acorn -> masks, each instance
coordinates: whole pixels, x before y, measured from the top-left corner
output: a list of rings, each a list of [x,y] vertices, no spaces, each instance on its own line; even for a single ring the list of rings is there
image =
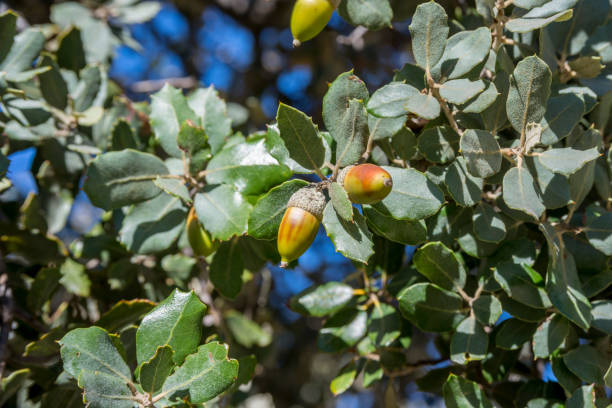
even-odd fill
[[[341,170],[338,177],[338,183],[343,186],[349,197],[350,201],[356,204],[374,204],[384,199],[391,191],[393,186],[393,182],[390,174],[382,168],[373,164],[364,164],[349,166]]]
[[[312,39],[322,31],[330,20],[334,10],[338,5],[338,0],[297,0],[292,11],[290,27],[294,39],[293,43],[294,47],[300,46],[302,42]]]
[[[188,214],[187,221],[187,237],[195,255],[207,257],[218,249],[220,242],[212,240],[209,234],[203,227],[196,216],[195,207],[192,207]]]
[[[300,257],[310,246],[313,242],[317,234],[322,218],[326,202],[324,194],[320,191],[314,188],[305,187],[294,193],[289,199],[287,208],[282,219],[278,233],[277,247],[281,258],[281,267],[286,268],[290,262]]]

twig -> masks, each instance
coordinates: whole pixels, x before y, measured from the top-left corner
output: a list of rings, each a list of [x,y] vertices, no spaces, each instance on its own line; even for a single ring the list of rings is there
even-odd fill
[[[368,31],[368,29],[362,26],[358,26],[347,36],[337,36],[337,42],[340,44],[352,46],[356,50],[363,50],[365,43],[363,37]]]
[[[439,84],[436,83],[427,69],[426,74],[427,78],[427,82],[432,94],[438,101],[449,123],[452,128],[459,136],[463,136],[463,131],[459,127],[455,119],[453,114],[448,105],[445,99],[440,95],[439,88]]]

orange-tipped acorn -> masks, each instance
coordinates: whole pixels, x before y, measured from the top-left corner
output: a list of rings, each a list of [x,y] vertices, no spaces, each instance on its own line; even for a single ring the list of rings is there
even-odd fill
[[[188,214],[187,223],[187,237],[195,255],[202,256],[209,256],[217,250],[219,245],[219,241],[213,241],[209,234],[200,223],[195,213],[195,209],[193,206]]]
[[[281,257],[281,262],[280,266],[284,268],[292,261],[300,257],[310,246],[315,238],[321,222],[326,202],[325,196],[319,191],[313,188],[302,188],[292,195],[288,202],[288,207],[285,212],[279,228],[277,244],[278,251]]]
[[[310,40],[320,33],[325,27],[330,20],[334,10],[337,6],[337,0],[297,0],[292,11],[290,27],[294,40],[293,44],[296,48],[303,42]]]
[[[341,171],[338,178],[338,182],[343,186],[351,201],[356,204],[374,204],[384,199],[391,191],[393,186],[393,182],[390,174],[380,167],[373,164],[366,163],[354,166],[349,166]]]

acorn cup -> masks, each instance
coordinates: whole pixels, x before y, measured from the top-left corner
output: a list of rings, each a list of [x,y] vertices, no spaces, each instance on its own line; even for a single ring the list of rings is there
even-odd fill
[[[349,166],[341,170],[338,177],[338,183],[343,186],[349,197],[350,201],[356,204],[373,204],[382,201],[391,191],[393,186],[393,182],[390,174],[380,167],[373,164],[364,164]]]
[[[294,193],[289,199],[287,208],[282,219],[278,233],[277,247],[281,258],[281,267],[285,268],[294,260],[300,257],[310,246],[314,241],[320,225],[326,203],[325,197],[323,193],[314,188],[305,187]]]
[[[330,20],[335,9],[338,6],[339,0],[297,0],[292,11],[290,27],[294,39],[293,43],[294,47],[300,46],[302,42],[308,41],[318,35],[325,27]]]
[[[195,207],[192,207],[188,214],[187,221],[187,237],[191,247],[195,255],[207,257],[216,251],[220,245],[219,241],[214,241],[200,223],[195,213]]]

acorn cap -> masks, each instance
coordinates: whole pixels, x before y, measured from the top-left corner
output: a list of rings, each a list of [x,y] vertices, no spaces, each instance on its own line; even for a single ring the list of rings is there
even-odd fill
[[[353,164],[342,169],[339,173],[337,179],[338,184],[339,184],[342,186],[344,186],[344,180],[346,176],[346,175],[351,169],[355,167]]]
[[[290,198],[288,202],[288,207],[298,207],[312,214],[321,221],[323,213],[326,203],[325,195],[320,191],[315,188],[305,187],[295,192]]]

